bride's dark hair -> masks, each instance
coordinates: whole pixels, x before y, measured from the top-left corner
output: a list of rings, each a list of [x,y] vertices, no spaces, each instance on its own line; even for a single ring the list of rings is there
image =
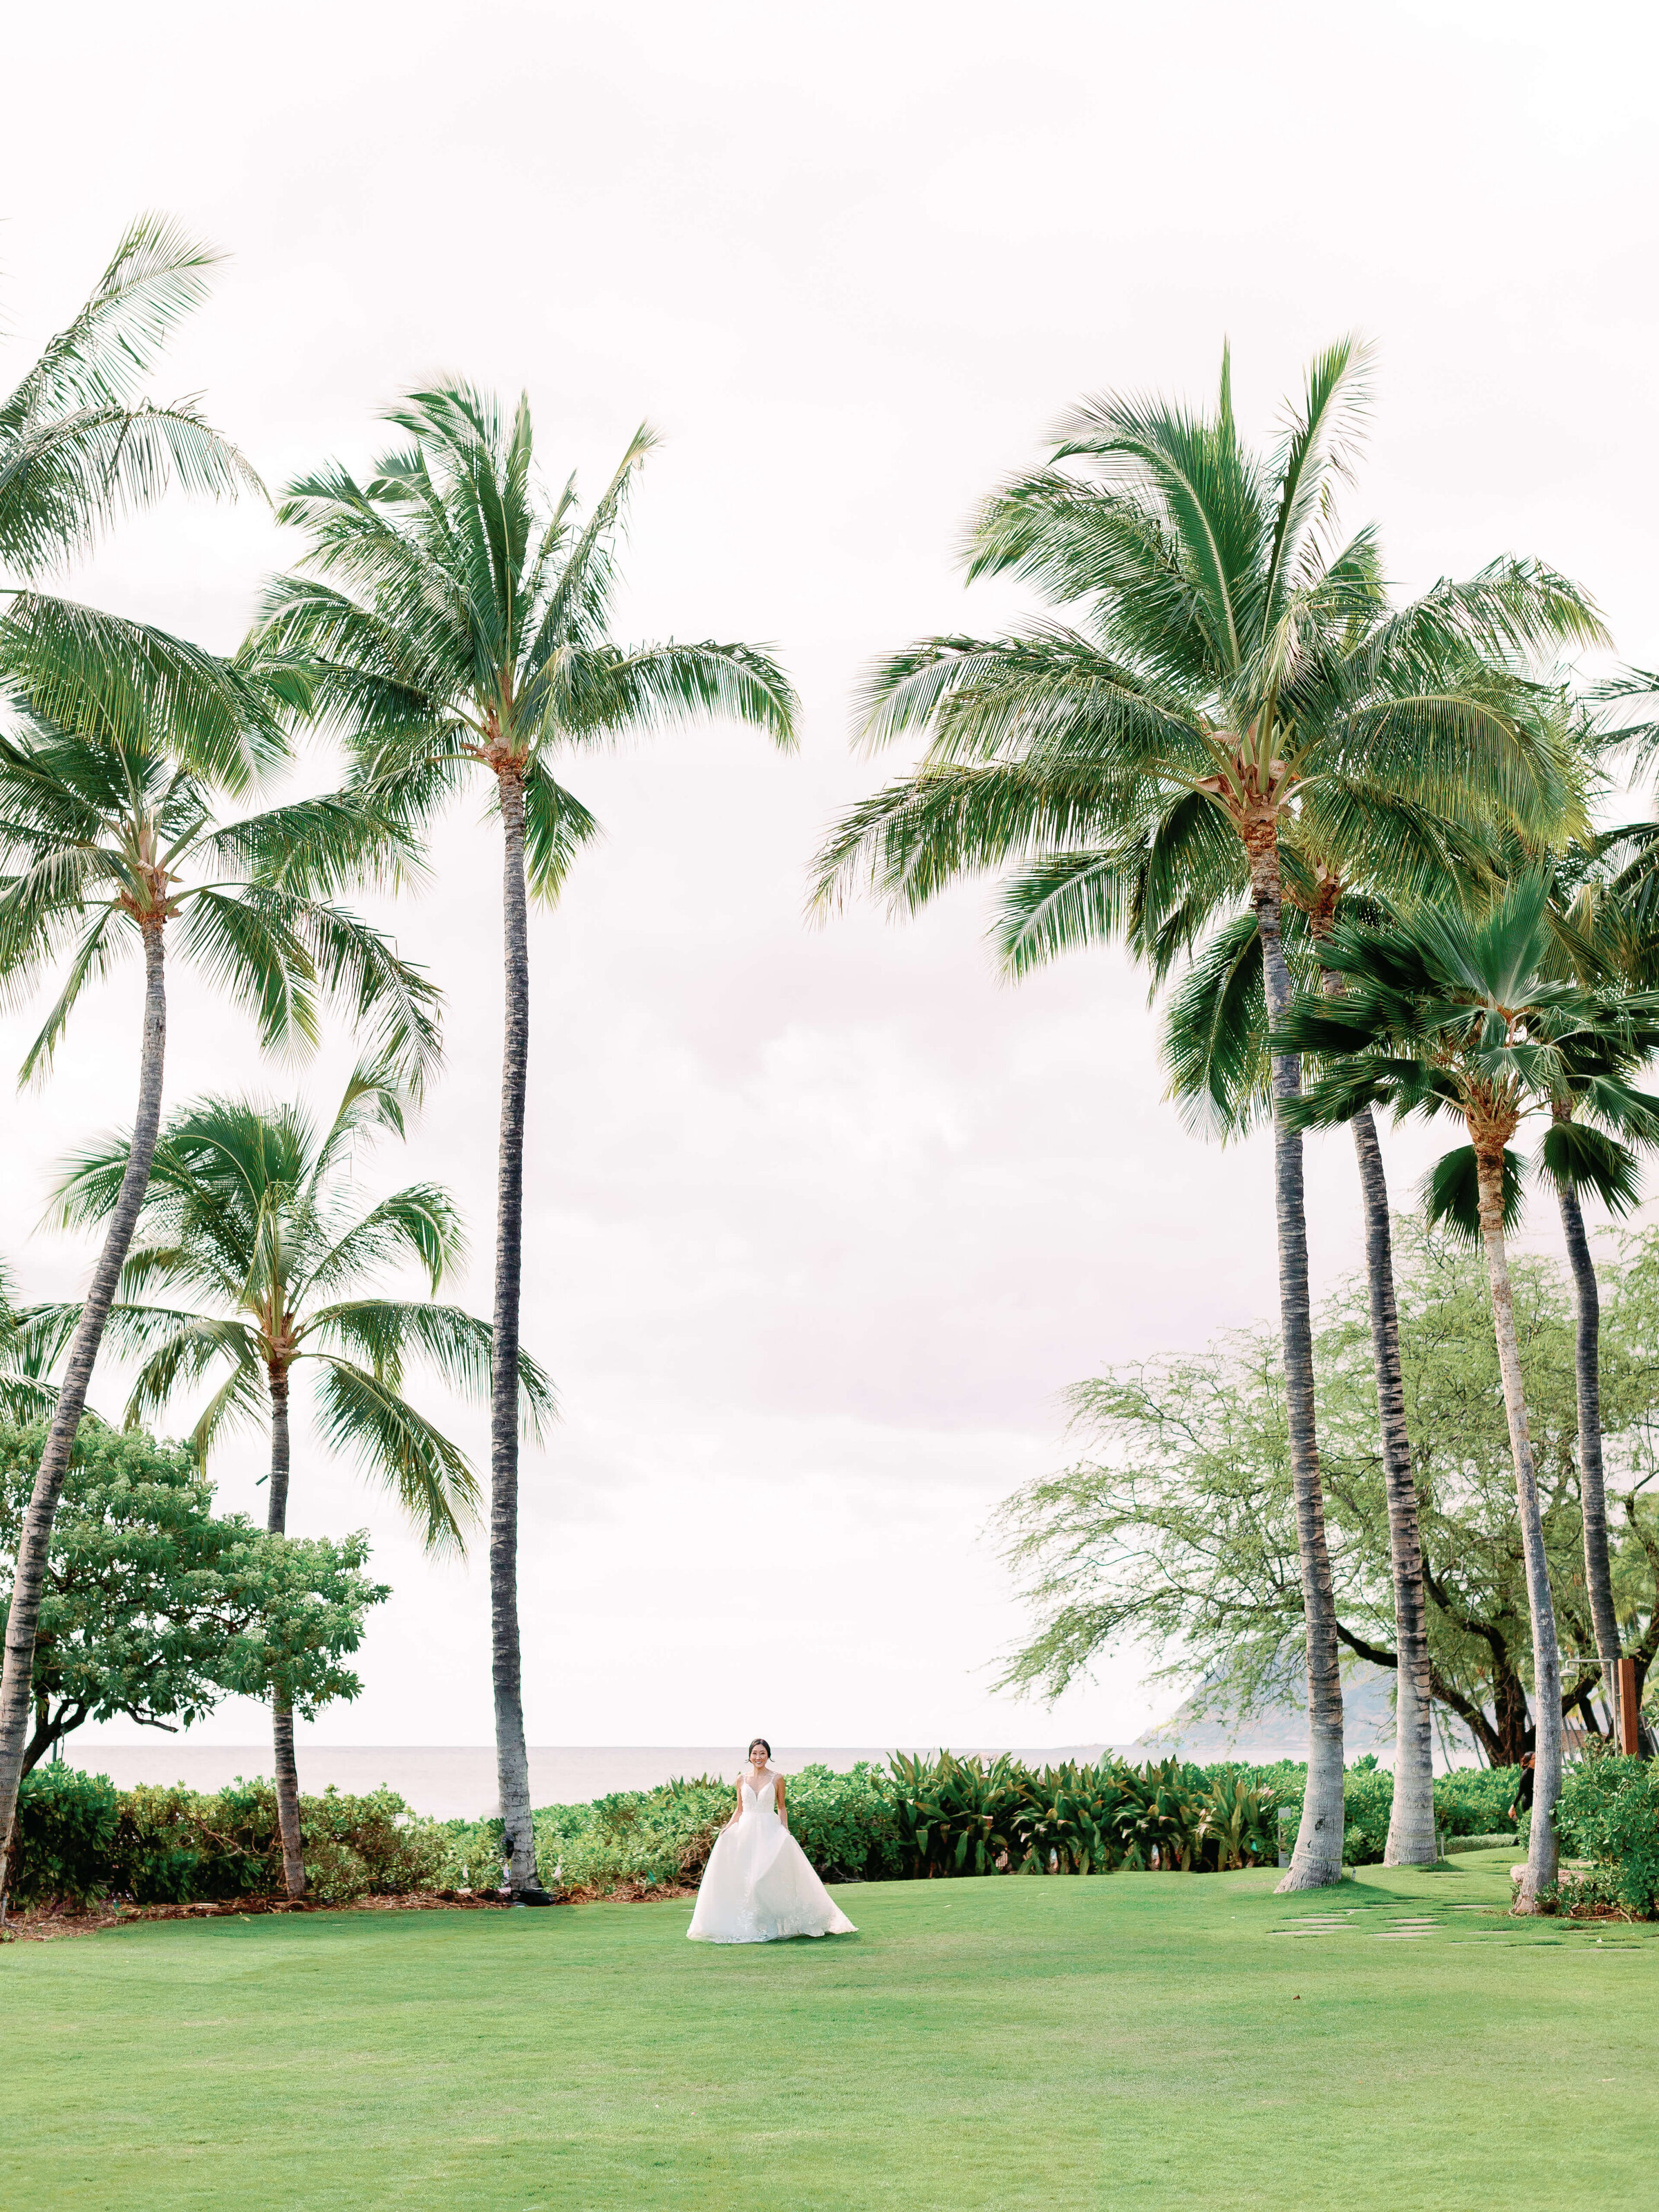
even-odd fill
[[[748,1747],[750,1753],[757,1742],[763,1747],[769,1759],[771,1754],[771,1747],[765,1738],[757,1735],[750,1739]]]

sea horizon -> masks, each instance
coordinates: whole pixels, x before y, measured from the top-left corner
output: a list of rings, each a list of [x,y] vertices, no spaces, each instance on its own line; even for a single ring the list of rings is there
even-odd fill
[[[500,1810],[493,1745],[456,1746],[301,1744],[296,1753],[302,1792],[319,1795],[330,1787],[354,1796],[383,1786],[395,1790],[416,1812],[443,1820],[491,1817]],[[648,1789],[678,1777],[732,1776],[742,1762],[742,1747],[727,1744],[683,1746],[560,1746],[528,1747],[532,1801],[537,1806],[584,1802],[619,1791]],[[272,1775],[270,1743],[223,1744],[105,1738],[77,1747],[72,1737],[64,1744],[64,1762],[90,1773],[106,1775],[118,1788],[180,1784],[201,1792],[214,1792],[237,1780]],[[790,1746],[779,1741],[773,1762],[787,1774],[814,1764],[845,1772],[864,1760],[884,1765],[896,1751],[934,1753],[938,1743],[879,1746]],[[1037,1746],[951,1744],[963,1756],[1010,1753],[1036,1765],[1098,1759],[1115,1747],[1103,1743]]]

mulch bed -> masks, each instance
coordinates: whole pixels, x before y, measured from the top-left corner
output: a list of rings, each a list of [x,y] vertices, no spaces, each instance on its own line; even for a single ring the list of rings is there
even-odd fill
[[[9,1914],[4,1925],[7,1936],[29,1941],[50,1941],[147,1922],[343,1911],[500,1911],[507,1908],[509,1900],[491,1893],[446,1890],[392,1895],[369,1895],[343,1903],[307,1899],[296,1901],[283,1897],[247,1897],[231,1900],[140,1906],[114,1901],[88,1908],[63,1900]],[[599,1902],[645,1903],[695,1898],[696,1887],[637,1883],[619,1885],[611,1889],[573,1888],[554,1893],[555,1905],[578,1905]]]

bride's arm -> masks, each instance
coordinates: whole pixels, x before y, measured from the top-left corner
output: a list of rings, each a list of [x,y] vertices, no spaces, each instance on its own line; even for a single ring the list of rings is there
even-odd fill
[[[735,1809],[726,1825],[733,1825],[741,1816],[744,1808],[743,1802],[743,1787],[740,1777],[734,1784]]]
[[[781,1823],[787,1829],[788,1826],[786,1803],[787,1778],[781,1774],[777,1778],[775,1790],[778,1814]]]

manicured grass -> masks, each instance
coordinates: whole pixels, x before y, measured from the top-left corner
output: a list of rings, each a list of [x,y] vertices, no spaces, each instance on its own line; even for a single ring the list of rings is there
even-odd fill
[[[489,1914],[340,1915],[155,1924],[0,1953],[1,2205],[157,2212],[159,2208],[418,2208],[418,2212],[773,2205],[796,2208],[1180,2208],[1418,2212],[1564,2206],[1650,2212],[1659,2128],[1659,1946],[1647,1929],[1508,1921],[1503,1852],[1429,1875],[1382,1873],[1304,1899],[1274,1898],[1271,1875],[1010,1880],[852,1887],[838,1893],[862,1930],[856,1939],[725,1950],[687,1944],[681,1905]]]

